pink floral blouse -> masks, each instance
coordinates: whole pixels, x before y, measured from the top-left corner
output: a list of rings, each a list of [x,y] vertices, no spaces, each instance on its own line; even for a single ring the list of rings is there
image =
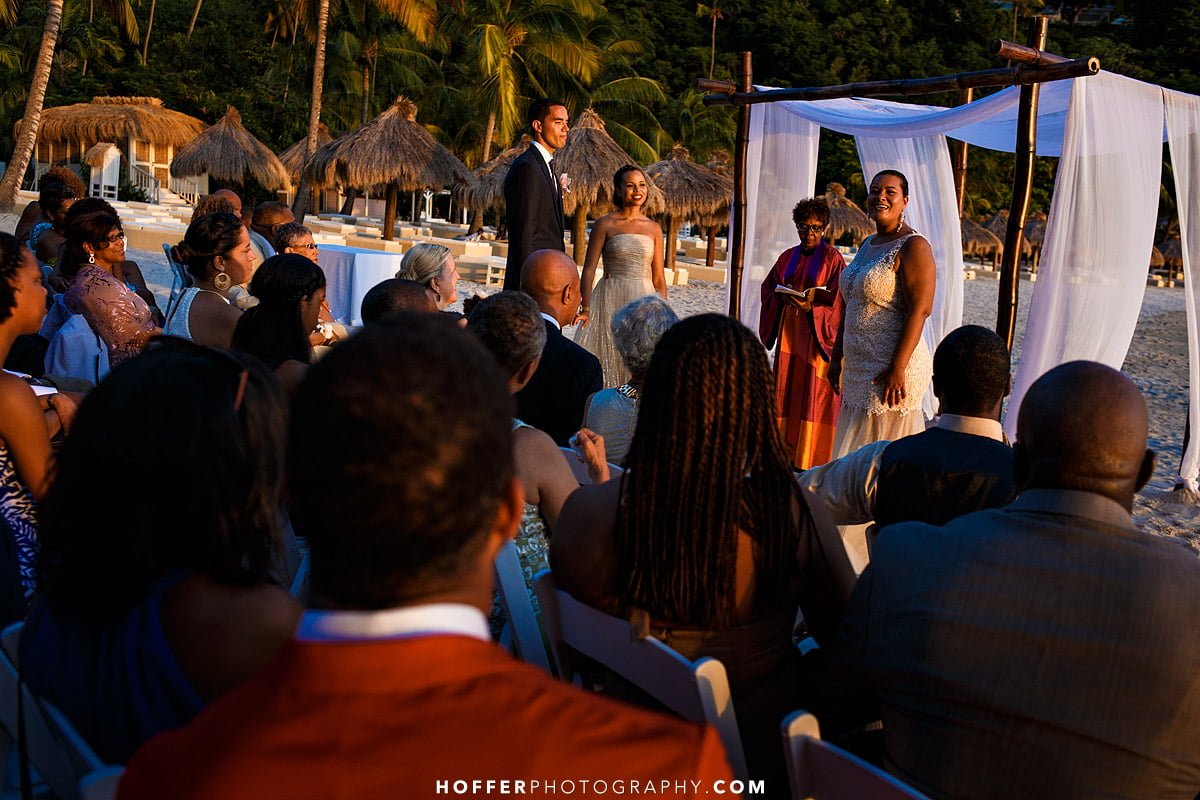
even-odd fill
[[[110,273],[94,265],[86,265],[77,275],[64,299],[68,309],[75,313],[82,314],[92,328],[108,346],[110,365],[115,366],[140,352],[150,338],[160,332],[154,322],[152,314],[146,302]]]

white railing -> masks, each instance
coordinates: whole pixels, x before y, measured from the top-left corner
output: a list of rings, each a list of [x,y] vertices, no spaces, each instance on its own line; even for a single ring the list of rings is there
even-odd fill
[[[201,191],[198,183],[194,178],[188,177],[180,178],[172,175],[169,179],[168,184],[169,190],[177,195],[191,205],[196,205],[200,197]]]
[[[130,170],[132,184],[143,191],[147,197],[149,202],[157,204],[159,202],[161,183],[156,177],[149,172],[133,164]]]

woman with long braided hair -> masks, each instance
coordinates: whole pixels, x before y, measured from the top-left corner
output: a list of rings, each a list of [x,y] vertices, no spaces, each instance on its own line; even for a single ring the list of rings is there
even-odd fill
[[[647,630],[690,659],[709,656],[722,660],[728,673],[751,773],[780,775],[778,736],[780,718],[798,705],[798,678],[791,635],[798,605],[803,606],[808,627],[819,639],[832,634],[854,578],[840,540],[821,541],[794,478],[775,423],[773,381],[764,350],[750,330],[724,315],[702,315],[686,319],[668,330],[657,345],[647,374],[638,421],[622,480],[579,489],[565,504],[551,549],[551,562],[558,586],[591,605],[630,619],[636,629]]]

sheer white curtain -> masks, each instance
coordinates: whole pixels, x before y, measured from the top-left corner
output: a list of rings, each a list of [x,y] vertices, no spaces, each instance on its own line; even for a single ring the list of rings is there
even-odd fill
[[[930,241],[937,269],[935,294],[932,314],[926,322],[923,337],[932,352],[948,332],[961,325],[963,304],[962,247],[952,166],[945,136],[935,135],[916,138],[879,138],[860,136],[856,140],[866,181],[885,168],[901,171],[909,181],[909,202],[905,214],[906,222]],[[937,409],[931,387],[922,402],[926,417],[932,417]]]
[[[1164,96],[1169,144],[1174,173],[1184,266],[1189,356],[1189,396],[1190,442],[1182,460],[1179,475],[1191,489],[1196,490],[1200,481],[1200,313],[1200,200],[1200,191],[1192,185],[1200,171],[1200,97],[1166,90]]]
[[[790,213],[797,202],[814,194],[820,128],[776,104],[762,104],[752,107],[746,177],[747,199],[747,217],[745,254],[740,298],[742,322],[755,332],[758,328],[761,285],[781,251],[800,243]]]
[[[1092,77],[1075,79],[1038,277],[1033,292],[1022,352],[1004,428],[1014,438],[1021,399],[1030,385],[1050,368],[1072,360],[1089,359],[1120,368],[1128,351],[1140,311],[1155,228],[1161,170],[1163,119],[1162,89],[1106,72]]]

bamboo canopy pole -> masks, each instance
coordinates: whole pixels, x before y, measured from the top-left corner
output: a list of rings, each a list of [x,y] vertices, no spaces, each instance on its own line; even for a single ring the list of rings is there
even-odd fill
[[[958,215],[961,221],[963,216],[965,196],[969,146],[966,141],[958,141],[955,148],[953,168]],[[959,97],[959,106],[972,103],[974,90],[970,88],[961,91]]]
[[[736,320],[740,320],[740,296],[745,249],[747,201],[746,182],[746,171],[749,141],[750,109],[748,105],[742,105],[739,109],[735,142],[733,187],[732,224],[728,245],[730,249],[729,268],[730,293],[729,300],[729,315]],[[745,51],[740,54],[738,89],[744,93],[753,91],[751,52]]]
[[[1019,261],[1031,198],[1036,147],[1037,119],[1039,87],[1034,84],[1021,87],[1018,113],[1014,176],[1009,216],[1001,262],[996,328],[997,334],[1003,338],[1010,353],[1014,344],[1016,315],[1019,287]],[[1030,46],[1036,52],[1043,51],[1046,42],[1049,18],[1043,14],[1034,18]]]
[[[993,55],[1000,58],[1022,63],[1043,65],[1063,63],[1069,61],[1067,58],[1032,47],[1018,44],[1004,40],[998,39],[993,41],[991,47]]]
[[[907,96],[1013,85],[1027,85],[1094,75],[1100,71],[1099,58],[1091,57],[1086,59],[1070,60],[1052,64],[1023,64],[1010,68],[1001,68],[928,78],[863,82],[821,87],[775,89],[759,91],[750,90],[706,95],[703,99],[705,105],[735,105],[739,106],[780,101],[804,101],[858,97]]]

